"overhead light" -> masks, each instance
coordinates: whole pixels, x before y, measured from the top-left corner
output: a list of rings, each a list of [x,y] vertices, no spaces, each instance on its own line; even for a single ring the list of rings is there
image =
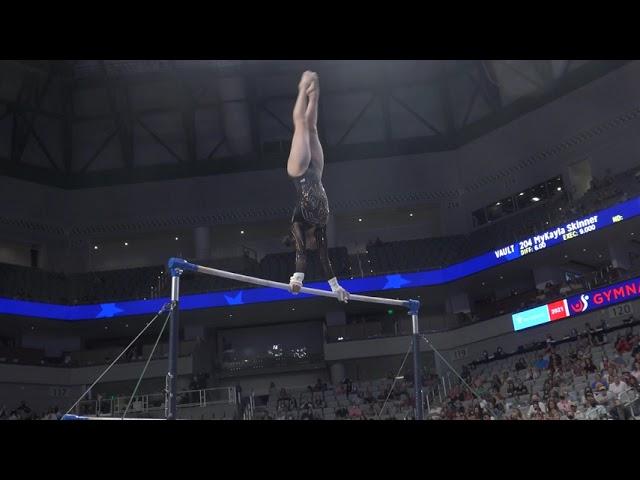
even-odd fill
[[[291,311],[295,311],[295,307],[293,307],[292,306]]]
[[[229,318],[233,317],[233,315],[231,314],[229,314]]]
[[[483,286],[485,286],[485,282],[484,281],[480,284]]]
[[[563,189],[561,187],[557,187],[557,191],[561,191]]]
[[[518,196],[523,196],[524,194],[524,192],[522,192],[518,194],[520,195]]]
[[[179,237],[175,237],[175,240],[178,241],[179,239]]]
[[[409,213],[409,216],[412,217],[413,217],[413,213]]]
[[[246,231],[242,230],[240,232],[243,236],[245,232]]]
[[[566,260],[568,258],[568,254],[565,254],[564,257]]]
[[[128,246],[128,242],[124,242],[124,246]]]
[[[585,248],[583,248],[583,252],[586,252],[588,250]]]
[[[107,330],[108,330],[108,326],[105,326],[104,329]]]
[[[500,278],[501,280],[505,278],[501,275]]]
[[[558,207],[560,208],[557,210],[562,211],[562,207]]]
[[[336,339],[339,341],[345,340],[344,339],[344,337],[340,336]]]
[[[125,324],[125,327],[127,328],[130,326],[127,324]]]
[[[540,201],[540,198],[538,197],[532,197],[532,199],[530,199],[534,202],[536,202]]]
[[[362,222],[362,218],[358,218],[358,222]]]
[[[496,205],[496,206],[500,206],[501,204],[501,202],[497,202]]]
[[[94,250],[98,250],[98,246],[96,244],[94,247]]]

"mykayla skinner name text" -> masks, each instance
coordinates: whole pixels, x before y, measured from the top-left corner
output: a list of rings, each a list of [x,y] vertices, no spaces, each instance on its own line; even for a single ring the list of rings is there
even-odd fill
[[[547,247],[579,236],[596,230],[598,221],[598,214],[584,219],[570,222],[564,226],[561,226],[538,235],[535,235],[522,241],[494,251],[496,258],[502,258],[514,254],[518,247],[519,256],[523,256],[543,249]]]

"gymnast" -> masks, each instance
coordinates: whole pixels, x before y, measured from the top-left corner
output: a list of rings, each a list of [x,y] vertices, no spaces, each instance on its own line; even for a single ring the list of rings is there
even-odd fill
[[[297,202],[292,216],[290,233],[288,237],[288,244],[294,243],[296,253],[295,272],[290,278],[289,287],[292,294],[297,294],[302,287],[306,269],[307,251],[317,251],[323,271],[333,292],[337,294],[338,301],[347,303],[350,295],[339,283],[333,272],[328,253],[326,226],[329,214],[328,198],[321,181],[324,165],[323,150],[318,137],[317,124],[319,89],[318,74],[305,70],[298,85],[298,94],[293,112],[294,133],[287,165],[287,173],[294,183],[297,195]]]

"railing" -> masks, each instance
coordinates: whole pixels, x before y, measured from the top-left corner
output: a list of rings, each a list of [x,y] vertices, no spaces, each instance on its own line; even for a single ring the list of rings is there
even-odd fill
[[[447,372],[444,376],[440,376],[437,383],[432,386],[423,388],[423,402],[425,406],[425,413],[428,415],[435,406],[438,405],[442,406],[446,400],[447,396],[455,386],[459,384],[460,382],[458,378],[450,372]]]
[[[637,420],[640,419],[640,396],[633,388],[629,388],[622,392],[617,395],[617,400],[619,401],[623,408],[628,409],[628,411],[631,415],[633,419]]]
[[[248,401],[246,405],[242,416],[243,420],[252,420],[254,416],[255,408],[255,395],[253,390],[252,389],[250,396],[248,397]]]
[[[178,395],[177,408],[196,407],[204,407],[212,405],[231,404],[237,404],[236,387],[221,387],[206,389],[181,391]],[[125,411],[130,400],[130,396],[122,396],[108,399],[90,400],[80,402],[74,412],[79,415],[102,416],[122,416]],[[155,394],[139,395],[133,398],[126,415],[160,411],[164,411],[165,405],[165,393],[156,393]]]

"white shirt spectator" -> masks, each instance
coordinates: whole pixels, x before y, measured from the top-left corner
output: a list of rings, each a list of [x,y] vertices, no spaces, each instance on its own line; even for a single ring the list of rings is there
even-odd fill
[[[625,382],[618,380],[618,381],[609,385],[609,392],[617,396],[621,393],[627,390],[628,388],[627,384]]]
[[[607,417],[607,410],[601,405],[596,405],[598,406],[590,407],[585,413],[586,419],[591,420],[595,420]]]
[[[531,417],[534,412],[535,412],[535,408],[533,404],[529,407],[529,409],[526,416]],[[539,407],[542,412],[542,413],[546,413],[546,407],[544,403],[539,401],[538,404]]]
[[[586,420],[585,414],[584,411],[580,410],[577,410],[574,417],[577,420]]]

